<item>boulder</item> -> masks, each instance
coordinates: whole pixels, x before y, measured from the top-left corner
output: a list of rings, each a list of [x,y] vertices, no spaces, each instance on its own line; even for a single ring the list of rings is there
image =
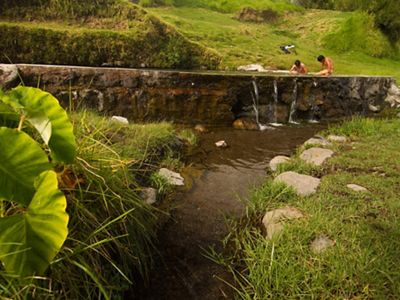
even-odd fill
[[[312,164],[316,166],[321,166],[327,159],[331,157],[334,153],[332,150],[328,149],[314,147],[304,151],[300,156],[300,160],[301,159],[306,162]]]
[[[347,142],[347,138],[345,136],[329,135],[327,138],[328,141],[332,142],[343,143]]]
[[[310,176],[301,174],[291,171],[285,172],[281,174],[274,179],[274,182],[282,182],[291,187],[296,191],[296,193],[302,196],[307,196],[315,193],[320,183],[320,179]]]
[[[233,123],[233,127],[236,129],[249,130],[258,130],[259,128],[259,127],[255,120],[251,119],[252,118],[242,117],[244,118],[240,118],[236,119]]]
[[[318,254],[323,252],[330,247],[332,247],[334,244],[335,246],[335,241],[332,240],[327,237],[328,236],[323,235],[314,239],[310,246],[310,249],[313,253]]]
[[[150,188],[146,188],[142,189],[141,193],[140,194],[141,197],[144,201],[146,203],[150,205],[151,205],[157,202],[157,190],[149,187]]]
[[[281,164],[289,161],[290,159],[289,157],[285,156],[277,156],[273,158],[269,163],[270,168],[272,171],[276,171],[279,164]]]
[[[358,192],[367,192],[368,190],[366,188],[356,184],[348,184],[347,187],[352,190]]]
[[[299,210],[295,208],[291,207],[281,208],[272,210],[267,212],[264,216],[262,222],[267,232],[267,238],[272,239],[276,234],[280,233],[283,229],[285,221],[294,219],[298,219],[304,217],[304,214]]]
[[[129,122],[127,118],[119,116],[112,116],[111,119],[112,120],[119,123],[124,124],[129,124]]]
[[[379,105],[377,106],[370,104],[369,103],[368,107],[370,111],[375,112],[379,112],[381,109]]]
[[[179,186],[183,186],[184,184],[184,178],[178,173],[177,173],[165,168],[161,168],[159,171],[159,175],[163,176],[167,181],[170,185]]]
[[[18,69],[16,65],[8,64],[0,64],[0,88],[6,90],[16,86],[18,83]]]

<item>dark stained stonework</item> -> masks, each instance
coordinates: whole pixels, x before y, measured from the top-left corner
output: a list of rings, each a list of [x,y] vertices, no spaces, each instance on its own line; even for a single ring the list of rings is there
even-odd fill
[[[283,75],[211,73],[111,68],[101,68],[62,66],[24,65],[17,65],[25,85],[38,86],[54,94],[65,107],[71,105],[75,108],[90,108],[108,115],[118,115],[123,116],[135,122],[169,120],[179,123],[198,124],[230,125],[238,117],[254,117],[253,102],[255,81],[259,94],[259,103],[260,121],[266,123],[275,121],[285,123],[289,120],[290,111],[293,101],[295,110],[291,118],[297,121],[313,119],[336,119],[357,114],[372,114],[369,105],[381,108],[385,107],[385,99],[395,79],[388,77],[351,77],[345,76],[325,77],[293,76]]]

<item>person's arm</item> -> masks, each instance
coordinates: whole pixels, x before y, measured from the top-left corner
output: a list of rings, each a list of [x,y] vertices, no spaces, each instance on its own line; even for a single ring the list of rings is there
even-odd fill
[[[308,68],[304,65],[303,64],[304,74],[308,74]]]
[[[296,65],[293,65],[290,70],[289,72],[292,73],[297,73],[296,69]]]

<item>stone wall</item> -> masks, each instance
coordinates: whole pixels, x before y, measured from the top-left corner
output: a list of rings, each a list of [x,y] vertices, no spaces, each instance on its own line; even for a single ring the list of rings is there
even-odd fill
[[[383,108],[389,90],[394,84],[394,79],[389,77],[319,77],[257,74],[243,75],[221,73],[205,73],[151,70],[32,65],[17,65],[20,75],[26,86],[39,86],[55,95],[64,106],[72,106],[76,109],[81,108],[94,109],[107,115],[120,115],[137,122],[148,121],[170,120],[179,123],[193,124],[198,123],[228,125],[240,117],[254,117],[253,101],[257,101],[261,122],[287,122],[291,119],[297,121],[313,119],[336,119],[355,114],[368,114]],[[2,74],[0,70],[0,86],[10,84],[1,81]]]

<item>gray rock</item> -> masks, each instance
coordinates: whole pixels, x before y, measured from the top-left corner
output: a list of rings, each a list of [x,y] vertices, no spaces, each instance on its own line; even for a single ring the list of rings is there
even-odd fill
[[[348,184],[347,187],[352,190],[358,192],[367,192],[368,190],[366,188],[356,184]]]
[[[368,107],[370,111],[375,112],[379,112],[381,110],[380,106],[375,106],[371,104],[369,104]]]
[[[269,163],[270,168],[272,171],[276,171],[279,164],[281,164],[289,161],[290,159],[289,157],[285,156],[277,156],[273,158]]]
[[[318,237],[311,243],[310,248],[312,252],[318,254],[323,252],[330,247],[334,246],[336,242],[330,239],[326,236],[323,235]]]
[[[159,171],[159,175],[163,176],[168,182],[169,184],[177,186],[183,186],[184,184],[184,178],[178,173],[177,173],[165,168],[161,168]]]
[[[304,217],[304,214],[299,210],[295,208],[291,207],[284,207],[286,208],[281,208],[269,211],[264,215],[262,222],[267,232],[267,239],[271,239],[283,230],[285,221],[294,219],[298,219]]]
[[[274,182],[282,182],[291,187],[294,188],[297,193],[302,196],[306,196],[315,193],[320,183],[320,179],[311,176],[295,173],[297,172],[288,171],[290,172],[285,172],[281,174],[274,179]]]
[[[334,142],[343,143],[347,142],[347,138],[345,136],[329,135],[327,138],[328,141]]]
[[[321,166],[327,159],[331,157],[334,153],[333,151],[329,149],[319,148],[314,147],[306,150],[300,155],[300,159],[301,159],[306,162],[312,164],[316,166]]]
[[[16,65],[8,64],[0,64],[0,88],[5,89],[9,89],[17,85],[18,81],[18,69]]]
[[[150,188],[146,188],[142,189],[141,193],[140,194],[142,198],[147,204],[151,205],[157,202],[157,190],[149,187]]]
[[[223,140],[222,140],[220,141],[219,141],[215,143],[216,147],[220,148],[224,148],[228,147],[227,143]]]
[[[385,100],[385,102],[389,103],[391,107],[399,107],[400,105],[400,88],[394,83],[393,82],[389,90],[388,91],[387,96]]]
[[[327,140],[324,138],[323,138],[314,137],[309,139],[303,144],[306,146],[311,145],[328,146],[332,144]]]
[[[239,71],[253,71],[264,72],[268,71],[261,65],[257,64],[250,64],[248,65],[240,66],[236,69]]]
[[[119,123],[124,124],[129,124],[129,122],[127,118],[119,116],[112,116],[111,119],[112,120]]]

